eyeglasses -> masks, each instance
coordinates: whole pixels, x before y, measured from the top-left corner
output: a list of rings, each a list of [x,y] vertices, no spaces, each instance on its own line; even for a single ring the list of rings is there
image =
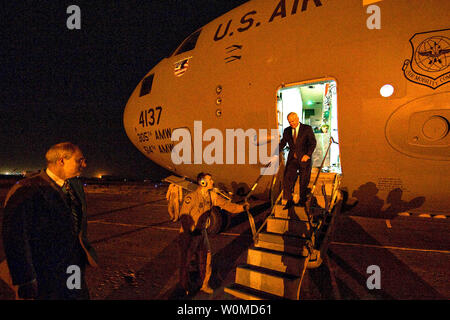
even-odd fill
[[[82,163],[86,164],[87,160],[87,159],[83,157],[84,158],[81,158],[77,160],[74,160],[79,164],[84,164]]]

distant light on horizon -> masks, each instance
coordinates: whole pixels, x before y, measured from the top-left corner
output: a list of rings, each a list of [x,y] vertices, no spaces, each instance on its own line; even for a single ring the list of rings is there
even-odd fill
[[[19,176],[23,175],[23,173],[19,172],[15,172],[5,171],[0,174],[4,175]]]
[[[28,173],[33,171],[28,171],[29,169],[28,170],[16,168],[15,169],[3,168],[2,168],[0,172],[1,175],[5,175],[18,176],[25,175],[25,173]],[[33,172],[36,171],[35,169]]]
[[[100,172],[98,173],[97,174],[96,172],[95,177],[101,179],[104,177],[102,176],[107,176],[108,174],[104,172]]]

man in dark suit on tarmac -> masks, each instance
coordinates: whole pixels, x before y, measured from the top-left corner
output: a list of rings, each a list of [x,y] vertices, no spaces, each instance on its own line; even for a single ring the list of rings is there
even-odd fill
[[[76,178],[86,166],[86,161],[79,147],[69,142],[53,145],[46,154],[47,169],[38,174],[22,180],[16,183],[7,195],[5,206],[2,237],[8,266],[13,285],[18,286],[18,297],[24,299],[89,299],[89,293],[85,280],[85,269],[87,262],[92,266],[96,266],[96,255],[87,238],[87,228],[86,201],[82,183]]]
[[[289,113],[287,118],[289,122],[290,126],[285,129],[279,146],[280,154],[287,144],[289,145],[289,152],[284,176],[283,187],[283,196],[287,201],[285,208],[286,210],[294,205],[292,194],[297,176],[297,170],[299,170],[300,184],[300,200],[298,204],[300,206],[304,206],[307,199],[307,189],[310,179],[312,164],[311,158],[316,146],[316,140],[311,126],[300,123],[298,115],[293,112]]]

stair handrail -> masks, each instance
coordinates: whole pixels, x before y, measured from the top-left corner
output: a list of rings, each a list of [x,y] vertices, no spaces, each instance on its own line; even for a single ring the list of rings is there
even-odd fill
[[[312,195],[315,190],[316,185],[322,169],[326,158],[330,149],[330,148],[333,143],[338,144],[340,144],[334,140],[333,137],[330,137],[330,142],[328,146],[324,157],[319,168],[318,173],[316,176],[315,180],[311,189],[311,191],[310,195]]]
[[[340,144],[334,140],[330,135],[330,141],[325,154],[323,158],[317,174],[314,181],[311,191],[308,196],[307,202],[305,206],[305,211],[306,215],[308,218],[308,223],[311,229],[311,234],[312,234],[317,230],[318,226],[314,226],[313,223],[310,213],[313,196],[317,182],[324,164],[326,158],[330,149],[332,144],[334,143],[336,144]]]
[[[274,215],[275,205],[281,199],[283,192],[281,191],[278,197],[274,203],[274,204],[271,208],[271,213],[268,215],[263,223],[257,231],[254,237],[254,241],[255,241],[258,234],[261,233],[262,230],[267,223],[269,218]]]
[[[274,161],[270,161],[263,167],[265,167],[264,171],[260,174],[254,183],[248,194],[245,197],[244,201],[247,202],[249,198],[256,188],[261,178],[264,176],[266,172],[273,162]],[[245,208],[246,210],[253,237],[253,241],[255,241],[256,237],[259,232],[256,231],[256,227],[254,219],[247,206]],[[277,174],[280,167],[280,165],[278,165],[278,167],[275,173],[275,175]],[[264,226],[266,222],[264,222],[263,225]],[[259,231],[262,229],[260,227]]]

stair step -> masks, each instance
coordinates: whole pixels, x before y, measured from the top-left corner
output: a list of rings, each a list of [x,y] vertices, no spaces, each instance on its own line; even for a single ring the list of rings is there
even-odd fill
[[[302,238],[295,236],[285,234],[283,235],[267,232],[261,232],[258,237],[255,243],[255,247],[264,248],[277,251],[284,252],[296,255],[307,256],[308,252],[306,245],[307,243],[307,239]]]
[[[306,222],[293,219],[288,219],[278,218],[267,218],[267,231],[269,232],[281,234],[288,234],[297,235],[304,238],[310,235],[311,229],[310,224]]]
[[[293,235],[285,234],[280,234],[268,232],[262,232],[260,233],[259,233],[257,238],[262,241],[269,242],[284,244],[301,247],[305,245],[308,239]]]
[[[301,277],[299,277],[284,273],[252,265],[239,265],[236,270],[236,283],[257,290],[262,291],[281,297],[289,299],[298,299],[299,287]]]
[[[306,258],[300,255],[296,255],[262,248],[255,247],[248,249],[247,264],[262,267],[268,269],[286,273],[296,276],[300,276],[303,272],[306,262]]]
[[[234,296],[240,299],[249,300],[277,300],[282,299],[281,297],[245,286],[235,283],[223,289],[225,290],[223,291]]]
[[[288,209],[282,209],[285,207],[282,205],[275,205],[274,216],[277,218],[288,219],[292,219],[304,221],[308,221],[308,216],[306,215],[305,208],[303,207],[294,206]]]

